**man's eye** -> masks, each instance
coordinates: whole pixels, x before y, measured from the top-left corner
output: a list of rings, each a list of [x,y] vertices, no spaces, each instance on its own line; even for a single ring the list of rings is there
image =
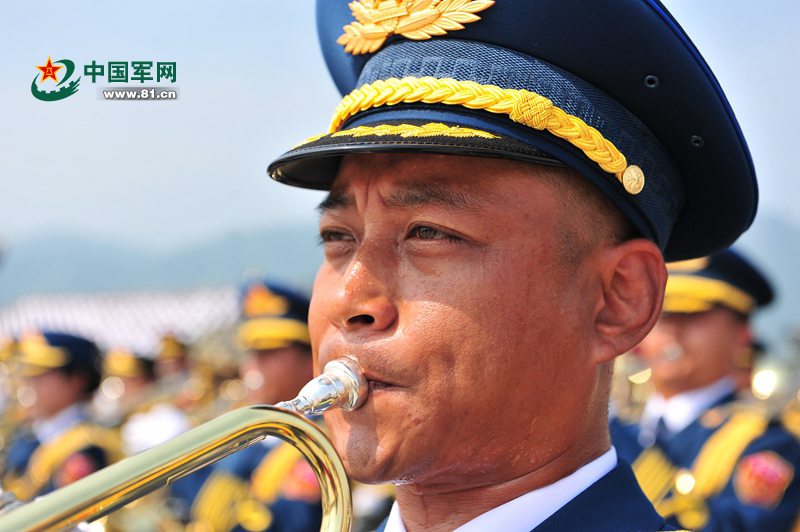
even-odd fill
[[[444,240],[452,242],[457,242],[461,240],[454,236],[434,228],[423,226],[418,226],[411,229],[408,234],[408,238],[417,238],[425,240]]]
[[[340,231],[336,230],[321,230],[319,236],[319,242],[322,244],[333,242],[350,241],[354,240],[353,236],[345,232]]]

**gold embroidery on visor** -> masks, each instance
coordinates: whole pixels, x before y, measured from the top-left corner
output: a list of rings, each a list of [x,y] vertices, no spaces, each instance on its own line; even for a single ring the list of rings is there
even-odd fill
[[[339,131],[329,135],[333,137],[339,137],[350,136],[354,137],[375,136],[399,136],[403,138],[437,137],[441,136],[459,138],[474,138],[497,139],[501,137],[479,130],[454,126],[450,126],[440,123],[430,123],[419,126],[410,124],[391,125],[385,124],[377,126],[361,126],[351,129]],[[310,138],[294,147],[295,148],[316,141],[330,133],[324,133]]]

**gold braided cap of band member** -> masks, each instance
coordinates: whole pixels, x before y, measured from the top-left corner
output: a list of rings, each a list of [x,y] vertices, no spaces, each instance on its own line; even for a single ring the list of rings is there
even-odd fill
[[[410,77],[386,79],[363,85],[347,95],[337,107],[328,133],[335,133],[345,121],[359,112],[379,106],[418,102],[456,105],[507,115],[514,121],[537,130],[547,131],[573,144],[605,171],[615,175],[629,193],[638,194],[644,187],[644,175],[639,167],[627,164],[625,156],[597,130],[578,118],[553,105],[552,101],[543,96],[527,90],[505,89],[492,85],[483,85],[470,81],[461,81],[449,78],[441,79],[428,76],[422,78]]]
[[[715,303],[719,303],[746,315],[750,313],[757,305],[756,300],[744,291],[725,282],[720,280],[688,275],[673,275],[668,276],[664,299],[663,310],[667,312],[679,312],[692,313],[710,310]]]

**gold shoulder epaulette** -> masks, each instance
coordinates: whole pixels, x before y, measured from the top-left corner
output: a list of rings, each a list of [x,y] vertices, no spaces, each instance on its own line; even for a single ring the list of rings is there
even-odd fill
[[[765,431],[769,423],[769,418],[761,408],[736,408],[728,419],[707,441],[702,448],[692,467],[692,474],[695,481],[693,494],[706,498],[722,490],[727,484],[740,457],[748,445]]]
[[[254,497],[264,503],[270,503],[278,497],[282,485],[297,462],[304,459],[301,453],[294,447],[283,442],[265,456],[252,475],[251,487]]]
[[[63,435],[53,442],[40,446],[31,456],[25,476],[28,480],[24,483],[26,487],[16,494],[20,500],[26,500],[36,495],[39,491],[50,479],[52,475],[69,457],[85,448],[94,446],[99,447],[105,451],[109,462],[117,461],[120,457],[120,451],[119,440],[112,431],[88,422],[83,422],[66,431]]]

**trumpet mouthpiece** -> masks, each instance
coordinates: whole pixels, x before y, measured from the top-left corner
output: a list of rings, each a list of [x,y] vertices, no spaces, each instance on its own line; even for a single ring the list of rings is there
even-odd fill
[[[345,411],[352,411],[363,405],[369,393],[369,385],[359,364],[355,358],[350,356],[345,356],[327,363],[322,374],[305,385],[295,399],[275,404],[276,407],[293,412],[308,415],[317,415],[334,408],[340,408]]]

